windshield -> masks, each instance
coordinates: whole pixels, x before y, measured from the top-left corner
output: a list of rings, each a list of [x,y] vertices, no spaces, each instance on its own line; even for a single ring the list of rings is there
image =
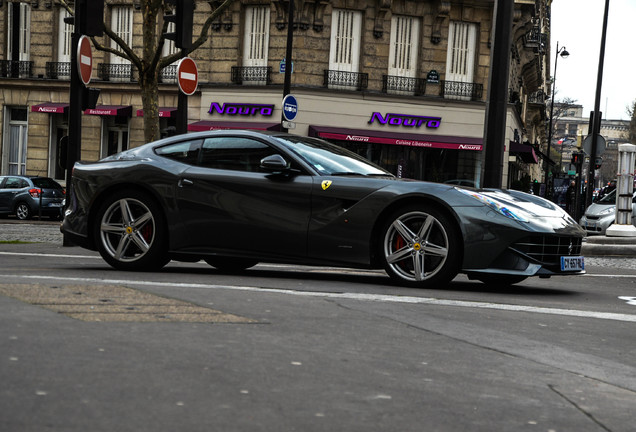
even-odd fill
[[[615,189],[609,193],[601,198],[597,203],[600,204],[610,204],[615,205],[616,203],[616,189]]]
[[[393,176],[392,174],[355,153],[341,147],[316,138],[288,136],[277,138],[288,143],[290,148],[314,168],[318,172],[322,175],[356,175],[379,176]]]

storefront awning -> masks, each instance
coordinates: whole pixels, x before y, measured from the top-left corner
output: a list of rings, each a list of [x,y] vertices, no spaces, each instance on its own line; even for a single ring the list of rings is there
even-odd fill
[[[175,117],[177,113],[177,108],[175,107],[160,107],[159,110],[159,117],[162,118],[168,118]],[[144,109],[140,109],[136,111],[136,116],[139,117],[143,117],[144,115]]]
[[[280,123],[244,122],[235,122],[213,121],[197,121],[199,122],[192,123],[188,125],[188,131],[203,131],[218,130],[241,129],[264,130],[271,130],[273,131],[280,130]]]
[[[112,116],[119,116],[132,117],[132,106],[128,105],[99,105],[92,109],[88,109],[84,111],[84,114],[89,115]]]
[[[49,103],[44,103],[32,106],[31,107],[31,112],[52,113],[57,113],[64,114],[68,112],[69,107],[69,103],[59,103],[47,102]]]
[[[321,126],[309,126],[309,136],[320,137],[326,139],[357,142],[365,142],[383,144],[442,149],[447,149],[480,151],[483,149],[483,139],[467,137],[417,134],[386,131],[355,129],[340,128]]]
[[[514,155],[520,158],[523,162],[528,163],[538,163],[538,157],[533,146],[528,144],[518,143],[519,142],[510,141],[510,146],[509,153]]]

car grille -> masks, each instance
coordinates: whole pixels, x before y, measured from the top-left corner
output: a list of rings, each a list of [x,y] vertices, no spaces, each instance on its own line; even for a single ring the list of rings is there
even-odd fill
[[[558,236],[537,235],[527,237],[515,243],[511,248],[531,258],[537,262],[547,265],[554,265],[559,263],[562,256],[579,256],[581,252],[582,238],[578,237]]]

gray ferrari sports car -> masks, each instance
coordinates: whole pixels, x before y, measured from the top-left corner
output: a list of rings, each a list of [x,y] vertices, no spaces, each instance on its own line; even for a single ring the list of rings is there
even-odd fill
[[[460,272],[487,283],[512,284],[531,276],[584,274],[584,261],[580,254],[584,231],[566,212],[544,199],[518,191],[464,188],[451,185],[399,179],[363,158],[336,145],[318,139],[280,133],[229,130],[194,133],[167,138],[90,163],[81,161],[75,165],[62,230],[70,241],[88,249],[98,250],[105,261],[119,270],[158,270],[171,260],[188,261],[204,260],[221,271],[241,271],[261,262],[271,262],[382,269],[398,283],[422,288],[448,283]]]

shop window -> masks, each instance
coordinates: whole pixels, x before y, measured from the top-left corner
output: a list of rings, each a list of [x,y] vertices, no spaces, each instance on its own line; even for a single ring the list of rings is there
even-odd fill
[[[129,145],[129,120],[127,117],[119,116],[103,117],[104,127],[104,134],[102,138],[101,157],[105,157],[127,150]]]

